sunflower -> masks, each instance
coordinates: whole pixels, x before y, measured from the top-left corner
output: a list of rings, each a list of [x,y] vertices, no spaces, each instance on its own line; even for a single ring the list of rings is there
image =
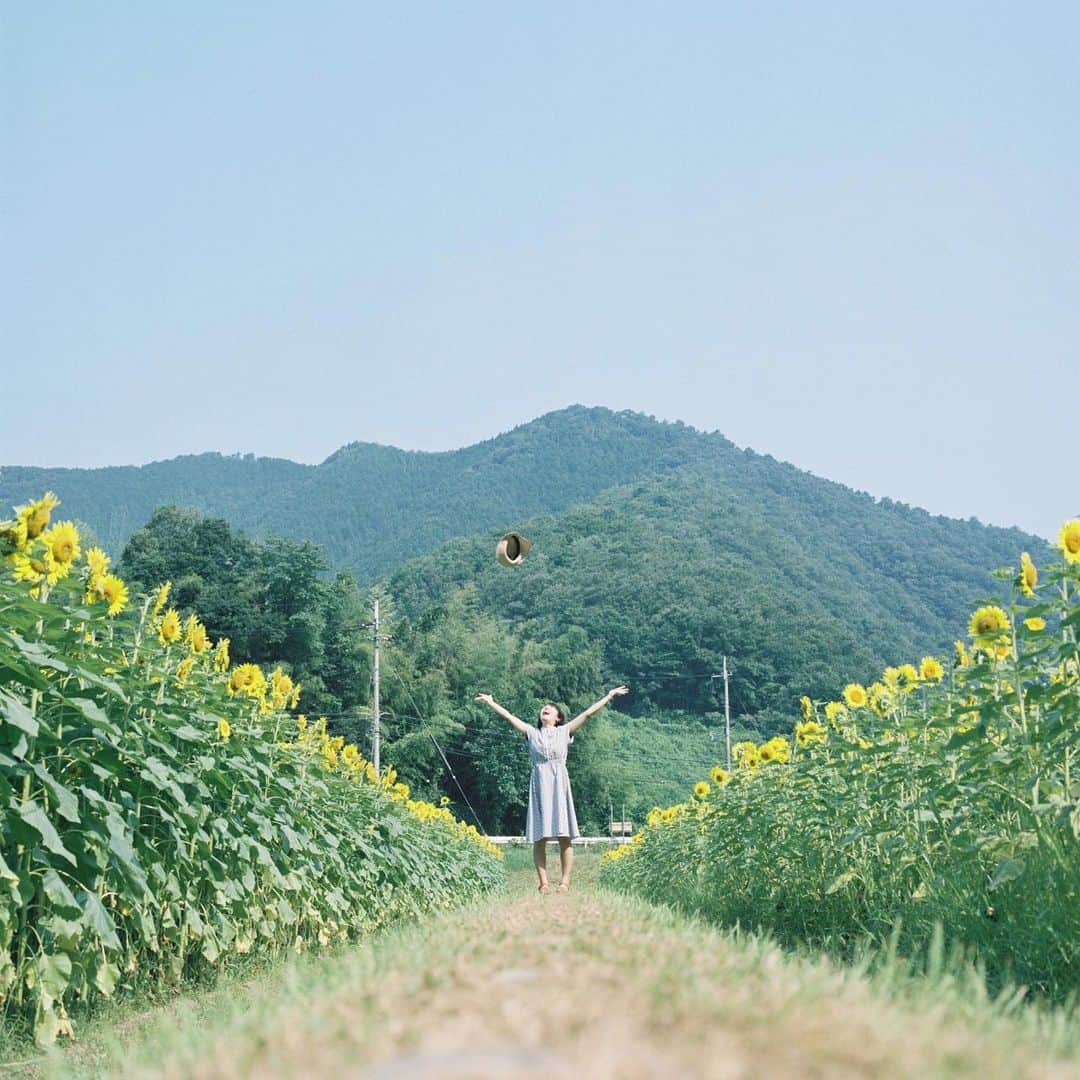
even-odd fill
[[[176,678],[179,683],[183,684],[190,675],[194,667],[194,657],[189,656],[182,660],[176,669]]]
[[[800,705],[801,711],[804,721],[810,721],[813,716],[813,704],[810,698],[804,695],[800,699]]]
[[[181,625],[179,613],[173,607],[166,611],[159,628],[159,639],[162,645],[168,646],[178,641],[181,635]]]
[[[836,701],[832,701],[825,704],[825,716],[829,723],[835,726],[842,719],[846,712],[846,707],[842,702]]]
[[[934,683],[938,682],[944,677],[944,669],[940,662],[935,658],[931,656],[927,656],[922,658],[919,671],[921,679],[924,681]]]
[[[872,711],[880,717],[885,718],[894,706],[893,697],[888,687],[876,681],[871,686],[868,691],[869,704]]]
[[[905,663],[898,668],[898,685],[900,690],[905,693],[909,693],[915,689],[920,679],[919,671],[911,663]]]
[[[13,576],[15,581],[20,582],[24,581],[34,585],[42,583],[50,572],[50,561],[47,556],[43,559],[33,558],[21,553],[17,553],[12,556]]]
[[[730,779],[731,774],[721,766],[717,765],[712,769],[710,774],[713,782],[719,787],[723,787]]]
[[[1063,523],[1059,536],[1059,543],[1066,561],[1072,563],[1080,563],[1080,519],[1072,519]]]
[[[1030,617],[1024,620],[1024,624],[1027,629],[1032,632],[1041,632],[1045,630],[1046,624],[1045,620],[1040,617]]]
[[[107,615],[114,616],[120,613],[126,607],[129,597],[127,586],[120,578],[114,575],[106,575],[100,580],[99,587],[102,598],[108,602]]]
[[[697,782],[694,786],[693,791],[694,795],[699,798],[704,798],[709,795],[711,788],[708,782],[703,780]]]
[[[100,547],[92,547],[86,553],[86,561],[89,572],[89,579],[90,587],[95,587],[108,571],[110,564],[110,558]]]
[[[213,662],[214,670],[218,672],[224,672],[228,670],[230,663],[230,656],[229,654],[230,638],[221,638],[218,643],[214,653]]]
[[[6,556],[16,552],[23,552],[28,542],[27,528],[25,520],[18,519],[13,521],[0,522],[0,556]]]
[[[778,762],[786,762],[790,759],[791,753],[791,743],[784,737],[779,735],[771,739],[767,745],[771,745]]]
[[[755,769],[760,763],[760,758],[756,745],[751,741],[738,742],[733,748],[732,753],[738,765],[745,768]]]
[[[279,665],[271,675],[270,685],[272,705],[276,708],[284,708],[291,697],[294,689],[292,681],[289,676],[285,674]]]
[[[185,638],[190,651],[195,654],[202,654],[209,651],[212,645],[204,626],[194,613],[189,618],[186,627]]]
[[[965,643],[961,640],[954,641],[955,655],[955,661],[954,666],[964,668],[970,667],[971,661]]]
[[[844,688],[843,695],[846,705],[850,708],[863,708],[867,706],[868,702],[868,696],[867,691],[861,684],[851,683]]]
[[[16,509],[19,521],[25,525],[27,539],[32,540],[38,538],[48,526],[52,509],[59,505],[60,501],[50,490],[41,499]]]
[[[824,727],[813,719],[795,725],[795,737],[799,746],[805,747],[815,742],[824,742],[828,736]]]
[[[235,668],[231,674],[227,689],[232,696],[241,694],[252,697],[262,699],[266,689],[266,680],[261,670],[256,664],[246,663]]]
[[[226,742],[231,738],[231,726],[227,719],[221,718],[218,722],[218,733],[222,740]]]
[[[1029,553],[1025,551],[1021,556],[1020,569],[1017,582],[1024,596],[1030,597],[1034,596],[1034,590],[1038,581],[1038,572],[1030,557]]]
[[[47,545],[34,545],[28,547],[25,552],[14,552],[8,560],[12,568],[14,579],[18,581],[25,581],[37,586],[44,582],[51,586],[68,576],[73,566],[71,562],[58,562],[53,556],[51,547]],[[39,598],[39,588],[33,588],[30,594],[35,598]],[[32,552],[35,546],[37,551]]]
[[[58,523],[42,534],[41,538],[54,562],[61,566],[68,566],[80,555],[79,532],[72,521],[64,521]]]
[[[168,599],[171,588],[171,581],[167,581],[159,587],[156,594],[153,610],[153,614],[156,618],[160,614]]]
[[[1010,625],[1008,614],[998,606],[988,605],[976,610],[969,621],[969,633],[976,647],[988,652],[995,651],[1008,646]]]
[[[781,736],[776,736],[760,746],[758,750],[759,759],[763,763],[771,762],[784,763],[790,759],[790,746],[787,740]]]

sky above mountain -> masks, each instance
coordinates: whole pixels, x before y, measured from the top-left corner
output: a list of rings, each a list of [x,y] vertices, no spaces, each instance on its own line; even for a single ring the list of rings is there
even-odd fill
[[[35,465],[136,464],[202,450],[247,451],[314,463],[353,439],[433,451],[464,446],[576,401],[678,419],[870,493],[1050,536],[1080,505],[1074,467],[1080,309],[1076,42],[1080,11],[1072,4],[752,5],[601,3],[577,6],[193,4],[8,6],[0,18],[2,285],[6,397],[0,463]]]

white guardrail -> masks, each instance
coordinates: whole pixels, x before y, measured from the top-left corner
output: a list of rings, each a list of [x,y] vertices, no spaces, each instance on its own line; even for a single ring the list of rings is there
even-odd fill
[[[598,837],[578,837],[573,839],[572,845],[586,847],[596,845],[618,845],[630,843],[632,838],[624,836],[609,837],[600,836]],[[531,846],[531,842],[527,841],[523,835],[517,836],[487,836],[488,840],[497,845],[504,846]],[[549,843],[557,842],[549,839]]]

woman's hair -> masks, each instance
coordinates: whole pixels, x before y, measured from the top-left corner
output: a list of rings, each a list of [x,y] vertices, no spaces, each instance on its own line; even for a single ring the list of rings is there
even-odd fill
[[[551,705],[551,707],[555,709],[558,718],[555,725],[556,727],[561,726],[567,722],[563,710],[560,706],[553,703],[546,703]],[[537,725],[538,729],[542,727],[542,723],[538,715]]]

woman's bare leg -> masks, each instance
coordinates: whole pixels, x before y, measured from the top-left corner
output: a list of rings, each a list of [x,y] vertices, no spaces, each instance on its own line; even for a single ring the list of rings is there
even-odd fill
[[[572,842],[569,837],[559,837],[561,873],[561,879],[559,887],[559,891],[567,891],[569,887],[574,856]]]
[[[533,849],[534,865],[536,869],[538,877],[538,888],[540,892],[548,892],[549,886],[547,871],[546,850],[547,842],[544,838],[533,843]]]

